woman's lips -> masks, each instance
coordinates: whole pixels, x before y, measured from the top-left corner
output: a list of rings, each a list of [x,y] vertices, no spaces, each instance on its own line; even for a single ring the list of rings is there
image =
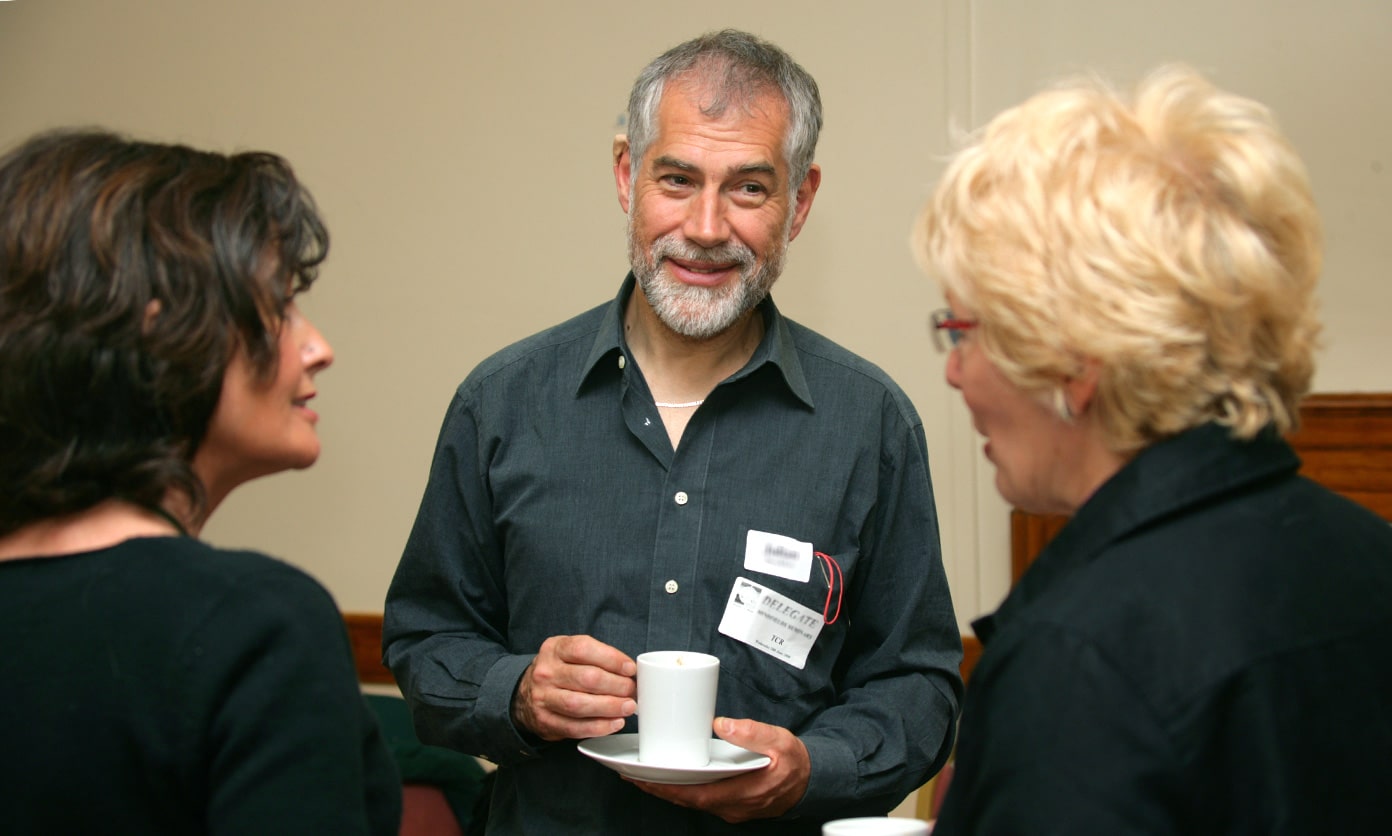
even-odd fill
[[[305,397],[297,398],[292,401],[292,406],[295,410],[312,423],[316,423],[319,417],[317,412],[307,406],[308,401],[316,396],[312,394]]]

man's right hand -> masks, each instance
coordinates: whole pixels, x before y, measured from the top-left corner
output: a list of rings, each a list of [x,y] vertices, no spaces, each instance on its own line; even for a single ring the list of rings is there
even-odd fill
[[[544,740],[581,739],[611,734],[623,728],[626,718],[636,712],[636,662],[615,648],[586,635],[554,636],[545,640],[535,658],[523,674],[513,698],[512,719]]]

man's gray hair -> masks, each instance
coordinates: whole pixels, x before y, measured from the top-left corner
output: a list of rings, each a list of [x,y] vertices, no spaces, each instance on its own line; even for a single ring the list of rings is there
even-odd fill
[[[790,173],[790,188],[794,191],[801,185],[813,161],[822,121],[820,96],[815,80],[782,49],[749,33],[728,29],[703,35],[672,48],[651,62],[639,75],[630,94],[628,108],[628,135],[631,156],[630,169],[636,181],[642,159],[657,132],[657,115],[666,82],[687,75],[713,98],[703,105],[702,114],[717,119],[732,105],[746,108],[759,96],[776,89],[790,108],[790,122],[783,146]]]

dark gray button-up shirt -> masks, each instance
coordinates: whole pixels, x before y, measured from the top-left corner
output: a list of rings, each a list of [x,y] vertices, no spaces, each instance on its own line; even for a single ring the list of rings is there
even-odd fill
[[[458,388],[445,417],[425,494],[386,602],[385,654],[410,703],[422,740],[483,756],[499,764],[489,831],[516,833],[817,833],[823,819],[887,811],[928,777],[950,750],[960,691],[960,640],[941,561],[922,423],[905,395],[880,369],[780,315],[770,299],[761,305],[766,334],[747,366],[716,387],[692,417],[674,451],[647,386],[622,337],[622,313],[635,284],[629,276],[615,301],[511,346],[481,363]],[[809,749],[812,771],[806,796],[784,821],[735,826],[645,795],[576,750],[575,741],[543,744],[512,725],[509,707],[517,681],[544,639],[560,634],[589,634],[633,656],[649,650],[684,649],[715,654],[722,662],[717,714],[776,724],[794,731]],[[821,614],[827,603],[827,579],[815,568],[806,583],[745,568],[745,540],[750,529],[791,537],[833,557],[845,574],[840,617],[821,631],[802,670],[717,631],[734,583],[744,576]]]

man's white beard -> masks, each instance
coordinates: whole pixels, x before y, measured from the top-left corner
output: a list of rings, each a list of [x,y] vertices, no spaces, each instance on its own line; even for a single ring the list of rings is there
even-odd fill
[[[637,215],[636,206],[628,221],[628,242],[631,267],[648,302],[661,321],[674,332],[693,340],[706,340],[723,333],[766,298],[784,265],[793,215],[790,211],[778,242],[762,265],[758,265],[754,252],[741,242],[732,241],[715,248],[703,248],[686,240],[677,232],[670,232],[654,241],[646,253],[636,238]],[[669,276],[661,266],[667,258],[714,264],[736,264],[739,268],[738,282],[718,287],[704,287],[685,284]]]

